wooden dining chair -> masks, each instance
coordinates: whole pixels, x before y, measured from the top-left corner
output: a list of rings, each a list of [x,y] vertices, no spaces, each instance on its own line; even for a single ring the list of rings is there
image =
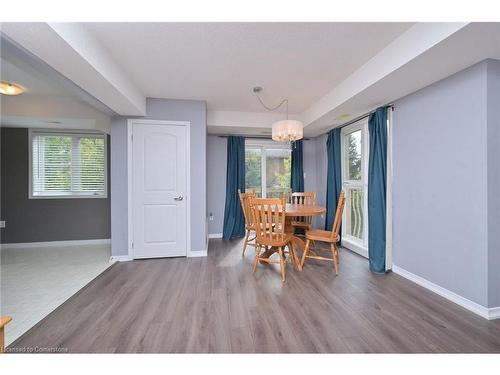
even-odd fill
[[[0,353],[3,353],[5,349],[5,326],[13,319],[9,316],[4,316],[0,317]]]
[[[316,192],[293,192],[291,195],[291,202],[289,202],[293,204],[316,205]],[[294,217],[291,222],[291,225],[296,229],[310,230],[312,227],[312,216],[305,216],[303,217]]]
[[[340,240],[339,232],[340,228],[345,201],[345,195],[343,191],[339,195],[333,226],[331,231],[329,231],[314,229],[306,231],[306,243],[300,264],[300,268],[302,269],[306,258],[316,259],[321,260],[332,261],[336,274],[338,274],[339,262],[339,254],[337,244]],[[330,244],[330,249],[332,254],[332,258],[320,256],[315,253],[313,255],[309,254],[311,252],[310,247],[312,241],[326,242]]]
[[[253,215],[251,211],[250,204],[250,198],[256,197],[254,192],[242,193],[238,188],[238,192],[244,216],[246,234],[244,243],[243,248],[242,256],[246,255],[245,254],[246,246],[251,246],[255,247],[255,238],[257,237],[250,238],[251,232],[255,232],[253,221]]]
[[[253,264],[253,272],[256,272],[257,262],[279,263],[283,283],[285,280],[285,247],[288,247],[290,255],[295,262],[297,258],[293,248],[292,239],[294,234],[285,232],[285,226],[286,198],[284,193],[282,198],[263,199],[261,198],[250,198],[250,203],[253,215],[254,225],[256,233],[256,252]],[[270,256],[262,256],[271,248],[277,248],[279,256],[279,261],[272,260]]]

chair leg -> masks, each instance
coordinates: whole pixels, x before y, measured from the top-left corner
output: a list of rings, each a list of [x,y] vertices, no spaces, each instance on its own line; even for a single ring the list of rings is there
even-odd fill
[[[247,230],[246,233],[246,235],[243,248],[242,256],[244,257],[246,248],[248,244],[248,240],[250,235],[250,230]]]
[[[280,262],[280,267],[281,271],[282,281],[283,283],[285,280],[285,259],[283,249],[282,247],[279,248]]]
[[[338,254],[336,250],[336,248],[334,244],[331,244],[331,248],[333,259],[333,265],[337,276],[338,274],[338,267],[339,269],[338,260]]]
[[[295,268],[299,271],[301,270],[300,267],[300,262],[295,251],[292,240],[290,241],[287,246],[288,246],[292,262]]]
[[[302,270],[307,254],[308,253],[311,242],[311,240],[307,239],[303,254],[302,253],[302,257],[300,265],[300,270]]]
[[[261,247],[258,245],[256,245],[255,258],[253,264],[253,271],[255,274],[256,269],[260,254]]]

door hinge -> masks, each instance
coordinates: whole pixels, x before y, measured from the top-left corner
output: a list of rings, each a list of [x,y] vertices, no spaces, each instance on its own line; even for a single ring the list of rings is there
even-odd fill
[[[132,248],[134,248],[134,242],[132,242],[131,245]]]
[[[131,134],[131,141],[133,141],[133,134]]]

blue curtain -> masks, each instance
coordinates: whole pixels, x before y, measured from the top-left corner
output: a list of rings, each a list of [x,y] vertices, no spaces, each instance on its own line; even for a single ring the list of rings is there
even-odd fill
[[[244,218],[238,194],[238,188],[244,193],[245,187],[245,142],[243,137],[231,136],[227,138],[227,164],[226,187],[226,197],[223,227],[223,239],[230,239],[238,237],[243,237],[245,233],[245,227]]]
[[[382,273],[386,271],[385,265],[386,259],[386,192],[387,170],[387,107],[381,107],[370,115],[368,124],[370,144],[369,155],[368,186],[368,232],[369,264],[371,272]]]
[[[328,167],[327,172],[327,186],[326,209],[327,207],[325,226],[325,230],[331,230],[333,225],[338,199],[342,188],[341,165],[341,128],[335,128],[328,133],[327,146]]]
[[[292,147],[291,158],[291,188],[293,192],[304,192],[304,184],[303,161],[303,144],[302,139],[293,143]]]

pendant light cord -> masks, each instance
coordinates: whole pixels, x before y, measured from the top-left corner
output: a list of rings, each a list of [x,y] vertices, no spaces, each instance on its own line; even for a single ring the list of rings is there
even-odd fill
[[[258,92],[254,92],[257,97],[259,101],[264,108],[269,111],[274,111],[279,108],[285,103],[286,103],[286,118],[288,121],[288,98],[283,99],[279,104],[274,107],[268,107],[262,100]]]

